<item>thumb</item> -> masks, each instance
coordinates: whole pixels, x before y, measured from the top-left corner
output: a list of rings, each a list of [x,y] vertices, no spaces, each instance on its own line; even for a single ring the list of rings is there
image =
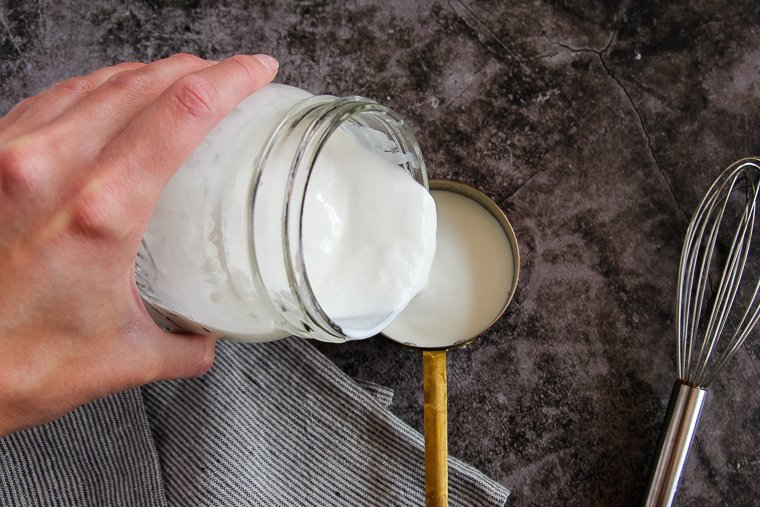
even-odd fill
[[[216,337],[206,335],[169,333],[160,329],[152,321],[137,332],[130,333],[126,340],[123,338],[100,367],[105,370],[100,378],[108,378],[111,392],[146,384],[155,381],[195,377],[205,374],[212,365],[215,355]]]
[[[212,366],[215,354],[216,337],[207,335],[170,333],[156,328],[152,332],[142,333],[140,338],[143,343],[139,350],[146,356],[144,363],[148,369],[143,373],[147,379],[144,383],[156,381],[195,377],[205,374]]]

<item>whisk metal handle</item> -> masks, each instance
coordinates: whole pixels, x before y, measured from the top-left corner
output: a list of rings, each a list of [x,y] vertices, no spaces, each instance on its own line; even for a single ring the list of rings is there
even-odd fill
[[[673,502],[679,481],[695,432],[703,403],[705,398],[706,390],[689,384],[679,379],[674,384],[665,418],[665,423],[661,431],[657,452],[657,461],[650,474],[645,500],[643,504],[646,507],[669,507]]]

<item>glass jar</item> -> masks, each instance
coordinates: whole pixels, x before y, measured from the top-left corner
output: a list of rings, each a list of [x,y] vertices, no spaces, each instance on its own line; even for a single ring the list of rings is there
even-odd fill
[[[326,142],[338,131],[406,170],[412,179],[427,188],[427,174],[418,143],[408,126],[397,114],[372,100],[356,97],[315,96],[303,90],[273,83],[247,97],[210,133],[165,187],[146,231],[136,262],[136,283],[150,315],[165,329],[210,333],[247,341],[268,341],[292,335],[336,342],[371,336],[386,326],[395,315],[387,314],[350,326],[333,321],[321,307],[308,280],[303,254],[302,227],[304,199],[314,164]],[[362,160],[356,160],[356,170],[362,170]]]

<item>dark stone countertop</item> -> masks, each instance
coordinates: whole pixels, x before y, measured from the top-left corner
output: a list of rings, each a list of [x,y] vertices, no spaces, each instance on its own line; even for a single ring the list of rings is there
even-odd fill
[[[449,354],[450,451],[511,488],[510,505],[636,505],[641,495],[675,373],[675,288],[678,257],[688,218],[712,179],[731,161],[760,151],[754,128],[760,121],[760,13],[754,2],[587,2],[583,1],[449,2],[265,2],[181,0],[0,1],[0,112],[58,79],[122,60],[152,60],[181,50],[212,59],[239,52],[272,52],[282,64],[278,80],[319,93],[367,95],[400,112],[417,132],[433,177],[458,179],[482,189],[507,211],[519,238],[522,256],[521,280],[515,300],[503,318],[472,347]],[[760,341],[749,342],[711,388],[678,498],[678,505],[760,505],[760,396],[758,388]],[[375,339],[347,345],[319,347],[352,376],[388,385],[397,392],[392,410],[417,429],[422,425],[421,357]]]

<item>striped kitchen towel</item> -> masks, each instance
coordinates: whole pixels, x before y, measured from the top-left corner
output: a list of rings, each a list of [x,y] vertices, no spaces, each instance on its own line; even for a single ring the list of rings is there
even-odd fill
[[[348,377],[305,340],[291,338],[267,344],[218,343],[216,363],[208,374],[198,379],[158,383],[92,403],[53,423],[0,439],[0,502],[4,505],[139,505],[202,506],[206,505],[303,506],[424,506],[424,450],[422,436],[385,409],[392,394],[383,387],[359,384]],[[509,490],[453,457],[450,461],[450,502],[452,506],[504,506]]]

